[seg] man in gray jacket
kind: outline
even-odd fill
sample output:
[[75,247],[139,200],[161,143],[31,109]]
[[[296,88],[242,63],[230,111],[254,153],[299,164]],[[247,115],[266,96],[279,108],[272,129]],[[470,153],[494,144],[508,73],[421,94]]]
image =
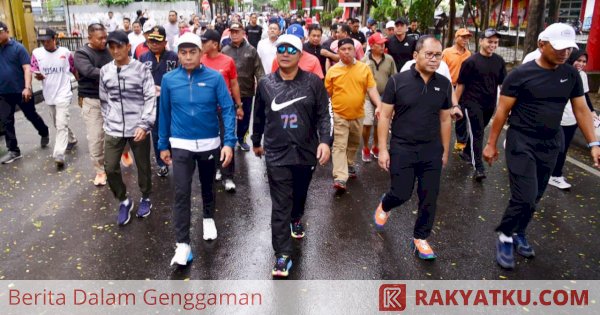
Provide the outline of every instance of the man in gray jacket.
[[118,217],[118,225],[124,225],[129,222],[134,203],[127,195],[127,191],[121,176],[120,158],[127,143],[129,144],[134,156],[138,172],[138,182],[142,195],[136,215],[141,218],[149,216],[152,205],[149,198],[151,191],[150,140],[147,136],[154,125],[156,114],[154,81],[151,72],[140,62],[129,57],[130,45],[127,35],[124,31],[118,30],[108,35],[109,50],[114,60],[101,68],[99,90],[102,114],[104,119],[105,143],[104,147],[105,167],[109,186],[114,195],[120,202]]

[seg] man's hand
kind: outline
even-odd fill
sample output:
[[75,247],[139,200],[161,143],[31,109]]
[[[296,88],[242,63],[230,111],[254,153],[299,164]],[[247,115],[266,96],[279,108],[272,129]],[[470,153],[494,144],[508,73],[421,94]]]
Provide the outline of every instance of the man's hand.
[[450,111],[452,119],[456,121],[457,120],[459,120],[463,118],[463,114],[460,108],[455,106],[453,106]]
[[39,80],[40,81],[44,80],[45,78],[45,77],[42,73],[38,72],[34,72],[34,75],[35,79]]
[[596,146],[595,146],[591,148],[591,153],[593,161],[595,167],[600,168],[600,147]]
[[[376,107],[374,114],[376,120],[379,120],[380,118],[381,111],[381,107]],[[376,129],[375,132],[377,132]]]
[[496,147],[489,144],[487,144],[483,152],[483,156],[486,162],[487,162],[491,167],[494,162],[498,160],[498,151]]
[[30,88],[24,88],[22,92],[22,97],[25,102],[28,102],[32,97],[32,92]]
[[242,109],[241,107],[236,110],[236,116],[237,120],[242,120],[244,116],[244,114],[243,107]]
[[168,165],[171,165],[172,163],[171,154],[170,150],[164,150],[160,152],[160,157],[163,162]]
[[317,149],[317,154],[316,156],[319,161],[319,163],[321,166],[325,165],[328,161],[330,157],[330,153],[331,153],[329,145],[328,145],[324,143],[320,143]]
[[261,157],[264,155],[264,150],[262,146],[258,147],[253,147],[253,151],[255,155],[256,156],[260,158]]
[[442,158],[442,167],[445,168],[447,164],[448,160],[448,153],[444,152]]
[[147,131],[139,127],[135,129],[134,136],[134,141],[137,142],[144,140],[147,134]]
[[231,147],[227,146],[223,146],[222,150],[221,148],[221,153],[220,160],[222,163],[222,167],[224,168],[228,166],[231,162],[233,157],[233,151]]
[[160,95],[161,91],[161,87],[157,85],[155,85],[155,93],[158,97]]
[[380,167],[384,170],[389,172],[390,158],[389,153],[387,149],[380,149],[379,155],[378,158],[378,163]]

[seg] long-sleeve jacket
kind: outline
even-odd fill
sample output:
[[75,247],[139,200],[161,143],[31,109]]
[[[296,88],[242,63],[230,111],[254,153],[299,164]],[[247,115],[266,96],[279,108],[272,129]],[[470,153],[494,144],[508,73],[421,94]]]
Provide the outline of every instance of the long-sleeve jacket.
[[253,131],[252,139],[254,147],[259,147],[264,133],[264,146],[267,165],[279,166],[290,165],[317,165],[316,153],[319,143],[329,144],[332,137],[332,120],[327,93],[321,80],[315,75],[299,69],[298,73],[293,80],[283,80],[277,71],[266,76],[259,82],[255,101]]
[[100,50],[96,50],[86,45],[85,45],[75,52],[74,57],[74,64],[79,74],[78,89],[78,93],[79,97],[83,97],[97,99],[99,98],[99,87],[100,69],[113,59],[108,50],[109,49]]
[[155,85],[150,70],[145,67],[141,62],[132,59],[130,63],[119,68],[116,65],[114,61],[109,63],[101,68],[100,73],[100,77],[99,92],[101,104],[101,109],[104,120],[104,129],[107,134],[116,137],[133,137],[137,128],[141,128],[147,131],[151,130],[155,122],[156,114]]
[[234,59],[238,76],[241,97],[249,97],[255,95],[256,84],[264,75],[264,70],[259,56],[255,48],[246,41],[242,41],[239,47],[236,47],[232,44],[225,46],[221,52],[227,55]]
[[170,138],[193,140],[207,139],[219,137],[219,124],[217,110],[220,106],[225,129],[224,138],[224,146],[234,147],[237,140],[235,133],[235,115],[233,102],[221,73],[204,66],[196,69],[189,75],[182,66],[164,75],[161,85],[158,147],[160,151],[169,149]]

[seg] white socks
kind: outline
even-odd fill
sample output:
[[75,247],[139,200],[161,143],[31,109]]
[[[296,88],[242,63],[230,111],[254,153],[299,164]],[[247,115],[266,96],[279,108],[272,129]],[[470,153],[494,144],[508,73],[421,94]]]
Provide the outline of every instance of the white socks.
[[512,237],[506,236],[505,234],[501,233],[499,233],[499,239],[501,242],[508,243],[513,243],[513,241]]

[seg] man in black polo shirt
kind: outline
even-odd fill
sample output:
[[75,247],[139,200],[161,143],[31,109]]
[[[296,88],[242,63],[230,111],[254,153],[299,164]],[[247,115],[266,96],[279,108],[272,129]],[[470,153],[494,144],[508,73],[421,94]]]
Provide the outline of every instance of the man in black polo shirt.
[[303,52],[311,54],[318,58],[324,76],[326,73],[326,64],[327,58],[339,58],[336,54],[324,48],[321,44],[322,35],[322,31],[321,27],[317,24],[313,24],[308,27],[309,36],[307,42],[303,44]]
[[416,41],[414,38],[407,36],[407,28],[408,22],[406,18],[400,17],[395,22],[395,36],[390,38],[386,46],[388,50],[388,54],[392,56],[396,64],[397,69],[398,73],[402,67],[405,63],[413,58],[413,53],[415,50],[415,45]]
[[502,57],[494,53],[500,40],[500,34],[494,29],[488,29],[480,34],[479,44],[480,48],[479,52],[466,59],[461,68],[457,82],[456,94],[460,104],[464,107],[469,137],[467,143],[460,156],[464,160],[471,163],[475,167],[474,179],[480,182],[486,177],[482,157],[484,134],[485,129],[494,113],[496,107],[498,88],[502,83],[506,75],[505,62]]
[[[515,267],[513,245],[519,255],[529,258],[535,255],[525,236],[525,230],[546,188],[562,144],[562,135],[560,131],[560,123],[566,103],[570,100],[578,124],[591,149],[594,166],[600,168],[600,142],[596,141],[592,121],[592,116],[584,97],[581,78],[575,68],[565,64],[573,48],[577,48],[575,41],[576,36],[572,27],[566,24],[557,23],[548,27],[538,43],[542,55],[534,61],[519,66],[508,75],[502,88],[500,99],[487,144],[483,153],[486,160],[490,165],[498,159],[497,140],[508,117],[510,126],[506,136],[506,158],[510,182],[511,197],[500,224],[496,229],[499,234],[496,251],[496,260],[501,267],[511,269]],[[553,32],[546,32],[551,28]]]
[[258,43],[261,39],[263,30],[262,26],[258,25],[257,24],[257,14],[253,12],[250,16],[250,22],[246,27],[245,29],[249,43],[255,48],[257,48]]
[[[431,36],[423,36],[417,41],[414,56],[416,63],[410,70],[392,76],[386,86],[383,97],[378,127],[379,145],[379,166],[391,174],[391,188],[381,199],[374,216],[376,227],[382,228],[390,214],[390,210],[403,204],[410,199],[416,178],[418,182],[418,190],[419,202],[418,217],[414,227],[412,247],[421,259],[430,260],[436,257],[426,239],[430,235],[434,220],[437,198],[439,192],[441,169],[447,164],[451,131],[452,84],[449,80],[435,72],[439,66],[442,58],[442,46],[440,41]],[[392,118],[392,136],[388,153],[387,142],[390,120]]]
[[357,19],[353,18],[349,20],[349,25],[351,28],[350,37],[359,41],[363,47],[366,47],[367,41],[367,39],[364,33],[359,30],[360,26],[360,21]]

